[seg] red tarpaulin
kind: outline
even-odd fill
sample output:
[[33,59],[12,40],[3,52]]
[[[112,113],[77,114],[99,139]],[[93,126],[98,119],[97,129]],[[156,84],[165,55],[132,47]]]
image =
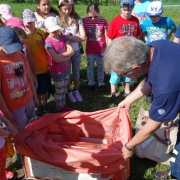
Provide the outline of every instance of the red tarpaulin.
[[73,111],[65,113],[50,114],[37,120],[31,124],[15,137],[15,146],[17,151],[21,154],[46,163],[71,171],[79,173],[113,173],[124,166],[126,163],[122,156],[122,146],[132,138],[132,131],[129,114],[125,109],[122,109],[118,112],[117,108],[112,108],[93,112],[87,112]]

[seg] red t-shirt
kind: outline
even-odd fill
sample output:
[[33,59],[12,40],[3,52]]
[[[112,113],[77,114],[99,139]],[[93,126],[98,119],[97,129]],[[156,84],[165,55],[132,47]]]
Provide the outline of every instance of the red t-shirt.
[[119,15],[117,16],[111,21],[108,32],[107,37],[111,39],[113,39],[124,36],[133,36],[137,38],[137,37],[142,35],[141,29],[140,26],[139,21],[136,17],[132,16],[131,17],[130,19],[125,19],[120,16],[122,15]]
[[86,17],[82,19],[83,23],[87,38],[86,45],[86,54],[95,54],[102,53],[104,52],[106,48],[106,44],[105,29],[109,28],[108,27],[108,24],[106,20],[103,18],[101,16],[98,22],[94,22],[90,21],[89,17]]

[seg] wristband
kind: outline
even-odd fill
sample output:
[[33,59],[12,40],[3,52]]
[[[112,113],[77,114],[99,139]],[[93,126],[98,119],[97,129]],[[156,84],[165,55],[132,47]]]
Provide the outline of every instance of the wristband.
[[135,151],[135,147],[131,148],[127,147],[127,145],[128,141],[125,145],[125,148],[130,151],[134,152]]

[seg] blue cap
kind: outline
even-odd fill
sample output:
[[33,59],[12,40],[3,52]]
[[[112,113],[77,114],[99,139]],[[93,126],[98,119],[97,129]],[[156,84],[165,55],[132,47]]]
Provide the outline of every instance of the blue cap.
[[16,33],[12,28],[8,27],[1,27],[0,30],[0,46],[2,46],[7,53],[10,54],[11,54],[24,48],[23,47],[23,46],[19,38]]
[[124,8],[134,7],[134,0],[121,0],[120,5],[123,9]]

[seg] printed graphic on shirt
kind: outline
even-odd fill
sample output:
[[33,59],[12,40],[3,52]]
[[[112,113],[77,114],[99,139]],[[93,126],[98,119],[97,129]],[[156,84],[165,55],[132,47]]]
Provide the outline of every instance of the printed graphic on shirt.
[[91,35],[90,35],[89,39],[92,41],[99,41],[101,37],[101,31],[95,27],[92,27],[89,31]]
[[23,96],[30,90],[27,87],[26,77],[25,72],[24,65],[23,61],[19,61],[19,62],[6,65],[7,66],[4,66],[5,73],[7,78],[6,77],[7,85],[9,90],[10,96],[13,99],[18,98]]
[[43,44],[42,43],[42,41],[40,40],[36,40],[36,44],[39,45]]
[[143,24],[141,23],[148,19],[148,15],[147,17],[146,12],[136,12],[132,13],[132,15],[138,18],[141,24]]
[[166,26],[168,25],[164,25],[162,28],[156,27],[149,27],[148,26],[147,31],[149,34],[149,38],[150,42],[152,42],[156,40],[167,39],[166,29],[167,27]]
[[135,36],[135,32],[137,32],[137,24],[122,24],[122,27],[120,31],[119,30],[120,34],[124,34],[124,36]]

